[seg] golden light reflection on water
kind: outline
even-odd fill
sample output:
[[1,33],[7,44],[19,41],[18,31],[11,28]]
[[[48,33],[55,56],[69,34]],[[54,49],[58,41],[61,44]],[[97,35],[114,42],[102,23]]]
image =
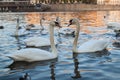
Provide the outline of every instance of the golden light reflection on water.
[[29,13],[31,14],[26,14],[25,17],[27,21],[28,24],[38,24],[40,19],[40,15],[35,13]]
[[[59,16],[61,23],[61,25],[65,26],[67,25],[69,20],[72,18],[76,18],[80,19],[80,23],[82,27],[81,27],[85,32],[89,33],[90,31],[87,29],[85,28],[90,27],[101,27],[106,26],[106,23],[109,22],[120,22],[120,11],[83,11],[81,12],[56,12],[48,13],[50,12],[42,13],[29,13],[25,15],[25,17],[27,21],[28,24],[40,24],[40,18],[43,17],[45,18],[44,24],[49,24],[47,23],[51,20],[55,20],[57,16],[58,18]],[[71,26],[74,28],[75,28],[75,26]]]
[[82,25],[87,26],[102,26],[103,24],[102,19],[101,21],[102,17],[101,19],[100,17],[96,11],[85,11],[83,12],[72,12],[68,13],[70,12],[64,13],[65,12],[61,13],[63,12],[53,13],[30,13],[25,15],[28,23],[37,24],[38,24],[41,16],[45,18],[45,19],[49,21],[50,20],[54,20],[57,18],[55,17],[60,17],[61,21],[61,23],[66,24],[64,23],[68,23],[68,21],[72,18],[79,18]]
[[120,22],[120,11],[111,11],[108,13],[109,19],[107,19],[113,22]]

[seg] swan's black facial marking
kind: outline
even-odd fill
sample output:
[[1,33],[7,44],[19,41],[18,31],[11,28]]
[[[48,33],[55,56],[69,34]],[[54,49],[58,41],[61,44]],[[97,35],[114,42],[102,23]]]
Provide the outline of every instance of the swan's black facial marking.
[[73,19],[69,20],[69,23],[73,24],[72,23]]
[[72,23],[73,19],[69,20],[68,28],[71,24],[72,26]]
[[60,29],[61,27],[59,23],[60,22],[55,21],[55,26],[58,26]]

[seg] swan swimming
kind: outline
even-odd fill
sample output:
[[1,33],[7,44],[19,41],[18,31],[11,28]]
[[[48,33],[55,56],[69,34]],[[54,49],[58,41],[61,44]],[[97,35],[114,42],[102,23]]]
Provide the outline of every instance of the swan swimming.
[[19,36],[23,36],[29,34],[28,30],[27,32],[26,29],[19,26],[19,18],[17,18],[17,23],[16,27],[15,34],[11,35],[13,36],[17,36],[15,37]]
[[[49,40],[46,38],[34,36],[35,37],[31,37],[24,40],[25,43],[27,47],[39,47],[50,46],[51,44],[50,45],[50,40]],[[55,42],[55,45],[58,43],[56,39],[55,38],[54,44]],[[44,27],[42,28],[44,29]],[[58,21],[57,20],[57,22],[58,22]],[[46,30],[44,30],[44,31],[45,31]],[[41,42],[40,43],[40,41],[41,41]]]
[[116,22],[108,22],[107,24],[107,28],[116,30],[120,29],[120,23]]
[[[48,39],[47,38],[34,36],[35,37],[31,37],[29,38],[24,40],[26,46],[29,47],[39,47],[50,46],[51,44],[50,45],[50,40]],[[54,42],[56,46],[57,42],[58,43],[56,39]]]
[[68,26],[72,25],[76,25],[77,27],[75,37],[73,44],[73,52],[75,53],[79,53],[92,52],[102,51],[102,50],[106,49],[107,45],[108,47],[109,41],[110,40],[104,39],[91,39],[84,43],[79,46],[79,48],[77,48],[78,37],[79,35],[80,28],[80,24],[78,19],[74,18],[75,19],[71,19],[69,22],[69,25]]
[[26,30],[44,30],[45,29],[43,25],[43,20],[45,20],[44,16],[43,18],[42,16],[40,19],[40,25],[36,25],[32,24],[26,25]]
[[51,44],[52,52],[49,52],[41,49],[35,48],[28,48],[15,51],[14,53],[5,55],[6,56],[14,60],[15,61],[26,61],[26,62],[41,61],[46,60],[53,59],[57,58],[58,54],[57,55],[57,50],[54,43],[54,34],[53,36],[54,32],[54,27],[56,26],[60,26],[58,22],[52,21],[48,24],[50,25],[49,30],[50,36],[50,40]]
[[42,17],[41,19],[40,17],[40,25],[36,25],[32,24],[26,25],[26,30],[39,30],[34,33],[36,33],[40,34],[39,33],[42,35],[44,35],[48,34],[48,30],[43,26],[43,20],[44,20],[46,19]]
[[[24,40],[25,45],[28,47],[41,47],[50,46],[51,44],[50,45],[50,40],[46,38],[42,37],[34,36],[35,37],[31,37]],[[58,43],[56,39],[54,41],[55,45]]]

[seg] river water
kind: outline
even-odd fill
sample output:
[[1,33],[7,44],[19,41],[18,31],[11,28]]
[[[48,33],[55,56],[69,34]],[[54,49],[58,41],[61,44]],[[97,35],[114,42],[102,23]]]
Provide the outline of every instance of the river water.
[[[31,80],[120,80],[120,75],[119,77],[120,71],[120,57],[119,59],[120,53],[120,48],[118,47],[114,47],[111,42],[108,47],[108,51],[107,51],[100,53],[94,53],[74,54],[72,52],[72,43],[74,38],[70,36],[63,36],[65,35],[59,36],[55,35],[59,43],[57,46],[58,54],[58,59],[50,61],[34,62],[30,63],[24,62],[14,62],[10,59],[1,55],[0,58],[0,80],[17,80],[26,73],[28,73],[31,78]],[[69,19],[74,18],[79,18],[80,20],[81,28],[81,32],[80,37],[78,42],[80,45],[80,43],[88,40],[95,37],[108,37],[115,38],[114,35],[116,34],[112,33],[108,33],[109,30],[106,27],[106,23],[109,22],[120,22],[120,11],[85,11],[81,12],[62,12],[56,13],[58,12],[52,13],[38,13],[34,12],[28,13],[0,13],[0,25],[4,26],[5,28],[0,30],[0,54],[11,54],[16,50],[24,48],[26,48],[25,43],[22,41],[25,39],[32,36],[42,36],[48,38],[50,34],[46,35],[41,35],[37,33],[34,33],[38,30],[29,32],[31,33],[22,37],[16,38],[10,35],[14,34],[16,25],[16,18],[18,18],[19,16],[21,26],[28,24],[32,24],[39,25],[40,18],[43,17],[46,19],[42,22],[44,26],[48,26],[48,22],[51,20],[55,20],[57,16],[58,17],[59,17],[61,21],[61,24],[64,28],[68,23]],[[49,47],[43,49],[50,51]],[[75,26],[71,26],[72,28],[76,28]]]

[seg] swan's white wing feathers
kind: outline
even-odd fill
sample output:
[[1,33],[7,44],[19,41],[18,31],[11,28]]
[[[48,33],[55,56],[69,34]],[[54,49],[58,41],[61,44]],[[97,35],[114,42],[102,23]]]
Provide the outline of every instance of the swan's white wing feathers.
[[29,32],[24,29],[20,29],[19,31],[18,29],[18,35],[25,35],[29,33]]
[[[50,46],[50,40],[46,38],[40,37],[30,37],[32,38],[25,39],[24,42],[25,42],[27,46],[32,46],[37,47],[46,46]],[[57,41],[55,39],[55,44],[57,44]]]
[[108,25],[106,26],[111,26],[113,30],[114,29],[118,29],[116,30],[120,29],[120,23],[116,22],[110,22],[106,24]]
[[86,42],[79,46],[78,51],[81,52],[93,52],[100,51],[106,48],[108,44],[108,40],[97,40],[91,39],[93,40],[90,40]]
[[25,42],[27,46],[36,46],[34,47],[41,46],[50,45],[50,41],[48,39],[40,37],[31,37],[29,38],[24,40],[24,42]]
[[35,48],[26,48],[28,49],[24,49],[18,50],[11,54],[6,55],[6,56],[11,58],[15,60],[16,61],[25,61],[29,62],[36,61],[47,60],[51,59],[55,57],[56,56],[52,55],[54,54],[47,51]]

